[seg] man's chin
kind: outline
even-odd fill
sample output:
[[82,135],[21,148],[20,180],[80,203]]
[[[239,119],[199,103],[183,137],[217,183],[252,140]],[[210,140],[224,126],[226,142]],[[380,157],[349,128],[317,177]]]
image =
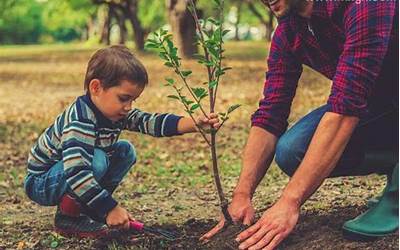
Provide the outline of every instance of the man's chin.
[[277,12],[273,12],[273,14],[274,14],[276,18],[280,18],[288,14],[290,9],[291,8],[287,8],[282,10],[281,10]]

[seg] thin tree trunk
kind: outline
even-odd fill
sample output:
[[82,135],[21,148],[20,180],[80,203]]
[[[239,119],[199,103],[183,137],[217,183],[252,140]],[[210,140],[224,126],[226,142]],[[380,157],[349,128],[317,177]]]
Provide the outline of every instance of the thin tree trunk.
[[125,43],[127,39],[127,30],[125,22],[125,16],[123,12],[117,11],[116,11],[115,15],[116,15],[118,23],[119,30],[120,34],[119,39],[119,44],[125,44]]
[[134,32],[134,39],[136,47],[137,50],[142,51],[144,50],[145,38],[145,32],[142,26],[137,14],[138,12],[138,1],[136,0],[127,0],[125,1],[126,5],[122,7],[122,11],[123,10],[125,14],[125,18],[127,18],[130,22],[132,26],[132,28]]
[[100,39],[100,43],[103,44],[110,45],[111,41],[110,40],[111,24],[113,13],[113,7],[110,5],[108,5],[106,14],[104,18],[104,22],[102,30]]
[[193,55],[197,53],[198,50],[196,42],[196,28],[195,23],[188,9],[187,8],[189,3],[185,0],[167,0],[166,2],[168,13],[168,19],[171,26],[173,37],[174,44],[176,44],[179,50],[179,57],[189,58],[193,57]]
[[241,16],[242,5],[242,1],[239,1],[237,8],[237,19],[235,25],[235,40],[238,41],[240,40],[239,33],[239,27]]
[[248,4],[249,10],[259,19],[261,23],[263,23],[266,28],[266,39],[269,41],[271,41],[271,35],[273,31],[273,17],[274,17],[271,11],[269,11],[269,16],[268,20],[265,20],[261,13],[258,11],[254,5],[254,4],[253,0],[246,0]]

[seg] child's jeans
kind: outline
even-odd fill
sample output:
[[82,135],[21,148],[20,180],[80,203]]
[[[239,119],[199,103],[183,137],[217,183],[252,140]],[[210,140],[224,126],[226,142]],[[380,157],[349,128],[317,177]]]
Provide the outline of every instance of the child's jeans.
[[[114,150],[112,156],[108,157],[104,151],[96,148],[94,151],[94,155],[92,164],[94,177],[101,186],[111,193],[113,192],[136,161],[136,153],[134,147],[127,141],[121,140],[114,144]],[[49,171],[40,175],[33,175],[29,174],[26,176],[24,185],[25,191],[30,199],[44,206],[51,206],[58,205],[60,200],[65,193],[71,191],[67,183],[62,160],[51,167]]]

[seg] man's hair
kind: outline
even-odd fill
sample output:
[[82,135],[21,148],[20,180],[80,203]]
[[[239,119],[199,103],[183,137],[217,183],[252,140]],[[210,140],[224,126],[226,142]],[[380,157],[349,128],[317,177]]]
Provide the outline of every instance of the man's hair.
[[93,79],[99,79],[103,88],[107,89],[119,85],[122,80],[127,80],[144,88],[148,83],[148,75],[146,70],[142,63],[136,58],[126,46],[120,45],[115,45],[109,47],[97,50],[89,60],[85,77],[84,86],[85,90],[88,90],[89,84]]

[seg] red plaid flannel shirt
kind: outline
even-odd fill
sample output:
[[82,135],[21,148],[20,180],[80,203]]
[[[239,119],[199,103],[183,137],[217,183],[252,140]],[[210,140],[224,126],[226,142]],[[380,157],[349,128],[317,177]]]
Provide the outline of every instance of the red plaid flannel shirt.
[[[264,87],[264,98],[260,101],[258,110],[252,115],[252,126],[261,127],[278,136],[284,133],[288,125],[287,120],[292,102],[302,70],[302,64],[307,65],[332,80],[331,92],[327,102],[330,112],[353,116],[361,117],[367,113],[369,105],[374,102],[374,93],[380,92],[381,97],[391,98],[386,95],[397,95],[398,100],[398,92],[393,90],[398,89],[398,7],[396,1],[370,1],[364,0],[360,2],[352,1],[318,1],[314,2],[311,19],[307,19],[292,12],[278,20],[278,25],[272,40],[268,61],[268,70]],[[389,67],[393,70],[382,70]]]

